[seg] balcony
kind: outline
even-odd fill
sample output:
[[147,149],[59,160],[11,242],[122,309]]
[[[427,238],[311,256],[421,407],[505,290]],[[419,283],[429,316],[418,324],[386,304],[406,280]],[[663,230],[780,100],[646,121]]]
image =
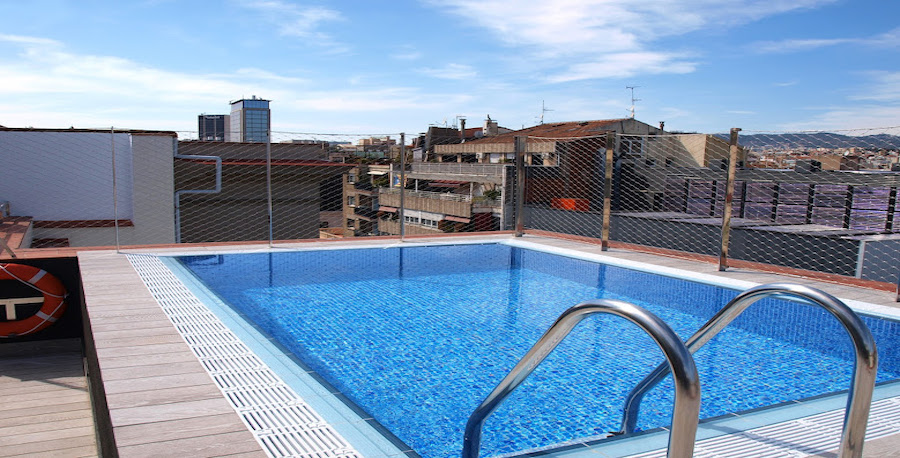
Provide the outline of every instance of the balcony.
[[[457,194],[406,190],[404,204],[407,209],[457,216],[470,219],[472,211],[472,196]],[[379,201],[380,205],[400,208],[400,196],[399,189],[389,188],[380,188]]]

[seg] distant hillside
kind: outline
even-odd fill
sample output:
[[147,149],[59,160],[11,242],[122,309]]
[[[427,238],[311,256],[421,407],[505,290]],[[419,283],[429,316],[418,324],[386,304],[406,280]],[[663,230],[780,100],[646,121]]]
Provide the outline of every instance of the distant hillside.
[[[739,143],[745,147],[760,148],[782,148],[786,149],[797,148],[846,148],[855,147],[893,149],[900,149],[900,136],[885,134],[881,134],[862,136],[853,136],[831,133],[798,133],[796,134],[751,134],[739,136]],[[727,140],[728,134],[719,134],[718,136]]]

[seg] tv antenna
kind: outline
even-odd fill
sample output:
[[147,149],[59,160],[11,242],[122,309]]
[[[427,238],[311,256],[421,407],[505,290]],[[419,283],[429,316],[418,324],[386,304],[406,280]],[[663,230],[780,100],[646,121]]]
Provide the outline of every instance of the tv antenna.
[[544,115],[546,112],[555,111],[552,109],[546,108],[544,101],[543,99],[542,101],[542,105],[540,119],[540,124],[544,124]]
[[626,89],[630,89],[631,93],[631,99],[630,116],[633,120],[635,117],[635,102],[640,101],[642,100],[640,99],[636,99],[634,96],[634,89],[639,87],[641,86],[626,86]]

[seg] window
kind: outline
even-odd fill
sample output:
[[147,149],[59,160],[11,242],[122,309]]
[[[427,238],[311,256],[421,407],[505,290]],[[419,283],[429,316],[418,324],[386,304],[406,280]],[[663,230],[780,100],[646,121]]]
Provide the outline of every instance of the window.
[[348,183],[353,184],[356,182],[356,175],[354,174],[348,174]]
[[559,157],[558,153],[531,153],[529,163],[527,155],[526,157],[526,165],[535,166],[550,167],[554,167],[559,165],[558,157]]
[[355,207],[356,205],[356,201],[355,196],[348,196],[347,199],[347,205],[351,207]]
[[643,145],[643,138],[638,136],[622,136],[619,141],[618,151],[620,156],[623,155],[631,158],[644,156]]

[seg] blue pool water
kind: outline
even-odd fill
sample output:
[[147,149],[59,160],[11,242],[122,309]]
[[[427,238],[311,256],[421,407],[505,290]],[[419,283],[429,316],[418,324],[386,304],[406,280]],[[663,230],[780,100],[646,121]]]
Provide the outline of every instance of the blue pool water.
[[[499,244],[334,250],[184,257],[180,261],[219,296],[425,458],[459,456],[465,422],[472,411],[566,308],[589,299],[612,298],[630,301],[658,315],[685,339],[738,292],[723,288]],[[485,456],[600,436],[618,428],[622,404],[628,391],[664,358],[659,348],[634,325],[611,315],[587,318],[504,404],[486,421],[482,449]],[[847,389],[852,373],[852,348],[841,325],[817,307],[771,299],[757,303],[695,355],[702,383],[701,419]],[[900,379],[900,358],[895,350],[900,339],[900,322],[864,317],[880,349],[879,381]],[[638,427],[648,429],[667,425],[671,414],[672,388],[669,378],[645,398]]]

